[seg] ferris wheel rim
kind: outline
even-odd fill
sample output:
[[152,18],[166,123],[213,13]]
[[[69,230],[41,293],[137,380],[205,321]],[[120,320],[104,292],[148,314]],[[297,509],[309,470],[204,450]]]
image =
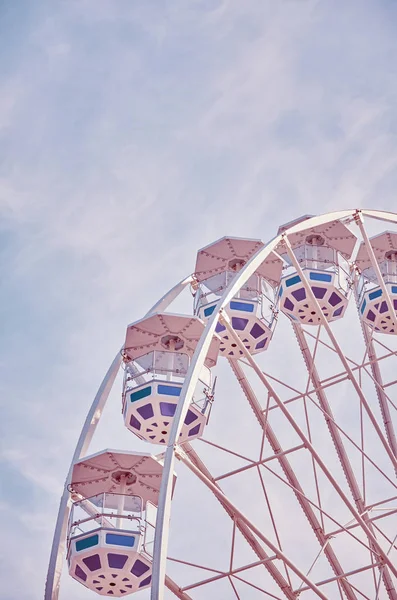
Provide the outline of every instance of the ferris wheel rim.
[[215,332],[215,328],[221,313],[240,288],[284,238],[291,234],[335,220],[350,218],[361,215],[376,219],[397,223],[397,215],[390,212],[361,209],[342,210],[313,217],[291,226],[282,233],[278,234],[252,256],[237,274],[225,290],[208,321],[202,336],[193,356],[183,387],[171,430],[164,461],[164,470],[161,484],[156,526],[151,594],[151,600],[163,600],[164,594],[165,567],[168,542],[168,524],[171,514],[170,475],[174,469],[175,459],[175,449],[181,427],[187,411],[189,401],[193,393],[211,339]]
[[[266,244],[251,258],[224,292],[208,322],[193,357],[185,383],[181,398],[181,411],[176,413],[164,462],[163,483],[165,475],[175,461],[176,440],[178,436],[178,425],[183,419],[183,408],[188,406],[189,393],[194,383],[194,377],[200,369],[200,361],[205,359],[206,341],[212,338],[220,314],[230,300],[264,259],[272,252],[282,239],[293,233],[297,233],[311,227],[326,223],[332,220],[337,220],[353,218],[359,214],[372,219],[397,223],[397,215],[391,212],[362,209],[349,209],[351,210],[337,211],[310,218],[303,222],[295,224],[276,236]],[[181,599],[188,600],[190,597],[182,592],[165,574],[165,567],[166,553],[162,542],[161,553],[158,548],[154,553],[152,587],[152,600],[162,600],[167,577],[168,587]],[[183,290],[194,279],[189,275],[178,283],[157,302],[147,314],[148,315],[157,310],[164,310]],[[46,584],[45,600],[57,600],[59,588],[59,576],[57,585],[54,581],[56,575],[55,566],[51,577],[46,579],[51,583],[48,589]],[[113,362],[101,385],[100,390],[111,371],[118,364],[113,380],[116,376],[122,359],[118,352]],[[165,518],[167,511],[162,509],[159,502],[159,513],[163,521],[160,531],[163,531]],[[156,561],[160,557],[164,562],[164,568],[157,566]],[[163,497],[165,506],[167,499],[168,487],[166,493],[162,492],[159,498]],[[73,458],[73,463],[80,441],[80,437]],[[156,539],[160,529],[156,526]],[[86,418],[86,422],[92,409],[92,406]],[[172,460],[166,459],[169,454]],[[60,511],[62,506],[63,496],[61,500]],[[58,547],[57,561],[59,557],[59,549]],[[81,450],[80,457],[85,451]],[[64,505],[65,512],[68,506]],[[159,583],[156,588],[156,579]],[[50,558],[49,575],[51,566]]]

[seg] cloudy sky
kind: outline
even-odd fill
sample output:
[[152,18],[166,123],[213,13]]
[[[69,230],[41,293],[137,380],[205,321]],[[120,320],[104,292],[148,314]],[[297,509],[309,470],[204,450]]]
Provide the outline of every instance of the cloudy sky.
[[[397,179],[397,4],[391,0],[13,0],[0,0],[0,189],[1,341],[0,345],[2,478],[0,502],[2,536],[0,572],[3,600],[36,600],[42,593],[52,533],[60,492],[83,418],[104,373],[121,344],[126,324],[141,317],[162,293],[193,269],[197,249],[226,234],[269,240],[279,225],[304,213],[316,214],[349,207],[374,207],[394,211]],[[101,429],[102,446],[110,445]]]

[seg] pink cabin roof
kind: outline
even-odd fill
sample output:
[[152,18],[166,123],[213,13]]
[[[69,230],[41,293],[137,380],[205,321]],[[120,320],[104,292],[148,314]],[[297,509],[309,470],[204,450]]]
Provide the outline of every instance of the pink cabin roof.
[[[155,350],[162,351],[171,351],[168,342],[170,338],[177,339],[175,346],[176,351],[192,356],[203,332],[205,327],[204,323],[200,318],[193,316],[187,316],[169,313],[155,313],[155,314],[129,325],[127,329],[124,351],[129,359],[133,360]],[[218,357],[220,342],[219,337],[215,334],[211,343],[205,362],[206,366],[211,367],[215,365]]]
[[[370,240],[375,256],[378,262],[382,262],[386,259],[385,254],[391,250],[397,250],[397,233],[394,232],[387,231],[383,233],[373,237]],[[371,267],[371,263],[366,246],[362,241],[357,255],[356,262],[360,269],[363,270]]]
[[[231,270],[229,263],[236,259],[240,259],[244,265],[264,245],[261,240],[230,237],[223,237],[215,242],[199,250],[197,255],[195,271],[195,277],[200,282],[220,273]],[[280,280],[282,269],[282,262],[272,252],[255,272],[267,280],[274,286],[278,284]]]
[[[338,220],[334,220],[327,223],[303,230],[299,232],[289,234],[288,238],[293,248],[296,248],[304,244],[307,236],[313,234],[317,234],[323,237],[325,241],[324,245],[334,249],[347,259],[351,257],[357,238],[354,234],[348,227]],[[282,233],[291,227],[311,218],[309,215],[305,215],[280,227],[278,233]],[[285,247],[281,246],[277,249],[281,254],[286,254]]]
[[[119,480],[121,473],[128,472],[126,483],[125,494],[140,496],[144,502],[149,501],[157,506],[163,468],[161,460],[157,457],[150,454],[107,449],[103,451],[84,458],[74,464],[72,475],[71,486],[72,491],[81,494],[85,499],[105,492],[117,494],[121,491]],[[177,479],[174,473],[173,487]]]

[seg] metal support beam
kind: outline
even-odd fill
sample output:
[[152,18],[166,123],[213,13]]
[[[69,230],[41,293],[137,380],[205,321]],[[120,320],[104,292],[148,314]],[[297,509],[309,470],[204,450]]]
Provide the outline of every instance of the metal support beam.
[[[280,588],[288,600],[296,600],[295,595],[291,587],[275,564],[269,560],[269,556],[247,525],[240,520],[235,521],[237,528],[255,553],[264,565],[276,583]],[[183,450],[191,462],[202,472],[205,477],[218,487],[217,482],[203,462],[188,442],[183,445]],[[235,520],[235,516],[228,506],[218,498],[221,505],[232,520]]]
[[337,353],[347,373],[352,384],[356,391],[379,438],[396,471],[397,468],[397,459],[387,441],[366,398],[359,385],[344,354],[341,349],[329,324],[322,311],[321,307],[308,282],[299,263],[296,258],[289,241],[287,235],[283,234],[283,239],[287,249],[289,257],[301,279],[306,291],[308,297],[317,311],[316,312],[322,323],[327,333],[329,338]]
[[88,413],[77,443],[70,466],[68,474],[65,481],[64,488],[59,507],[56,525],[52,545],[45,587],[45,600],[57,600],[59,595],[60,579],[65,550],[67,523],[71,504],[70,495],[68,487],[71,481],[72,472],[74,464],[85,454],[91,441],[117,374],[120,367],[122,357],[120,352],[118,352],[103,380],[96,395]]
[[[296,323],[292,323],[293,328],[300,348],[313,386],[320,405],[338,456],[356,506],[357,510],[372,532],[375,537],[375,535],[370,518],[366,510],[364,501],[346,450],[343,443],[341,434],[335,423],[332,411],[325,392],[322,388],[320,378],[315,364],[307,343],[302,326]],[[381,571],[390,600],[397,600],[397,593],[388,570],[382,564]],[[372,549],[376,552],[376,548]],[[372,548],[372,543],[369,542]]]
[[395,576],[397,576],[397,569],[392,563],[381,547],[368,526],[347,497],[307,437],[293,418],[276,392],[262,372],[232,327],[227,315],[222,315],[222,322],[226,327],[230,336],[231,336],[248,361],[250,365],[273,398],[288,421],[307,448],[335,490],[339,495],[341,499],[365,532],[368,538],[373,544],[378,554],[389,567]]
[[[295,496],[311,526],[315,536],[324,552],[330,565],[336,576],[342,578],[344,571],[333,549],[329,539],[325,534],[321,525],[310,503],[306,501],[304,492],[295,473],[292,468],[287,456],[282,452],[282,448],[270,424],[266,419],[259,402],[238,361],[230,359],[229,362],[234,373],[255,415],[260,424],[273,451],[278,458],[279,463],[287,479],[289,484],[294,491]],[[341,579],[341,584],[348,600],[357,600],[357,596],[347,580]]]
[[265,545],[269,547],[271,551],[291,569],[299,579],[305,583],[317,596],[323,600],[330,600],[321,591],[285,554],[254,525],[249,520],[227,497],[227,496],[192,463],[184,452],[182,448],[178,447],[176,452],[184,464],[209,488],[220,501],[222,501],[235,516],[239,520],[246,524],[252,531]]

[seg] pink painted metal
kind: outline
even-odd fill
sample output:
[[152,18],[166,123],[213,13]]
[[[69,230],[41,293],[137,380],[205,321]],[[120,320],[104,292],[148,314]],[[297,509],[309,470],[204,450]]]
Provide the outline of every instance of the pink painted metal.
[[[342,256],[347,259],[351,257],[353,251],[356,243],[357,238],[350,228],[339,220],[336,219],[329,222],[302,230],[298,232],[288,234],[288,238],[292,248],[294,249],[304,244],[308,235],[318,235],[324,238],[325,245],[341,253]],[[291,227],[308,219],[310,217],[306,216],[279,228],[279,233],[286,231]]]
[[[104,492],[115,494],[124,493],[128,495],[136,495],[147,501],[157,504],[163,466],[161,460],[155,456],[141,453],[113,450],[109,449],[84,458],[76,463],[73,468],[72,477],[70,486],[73,491],[80,494],[84,497],[91,497]],[[125,491],[121,491],[121,483],[116,475],[121,472],[130,474],[126,484]],[[174,475],[174,488],[176,481],[176,475]]]
[[[175,350],[191,356],[194,352],[197,344],[204,330],[205,324],[197,317],[189,317],[181,315],[169,313],[157,313],[129,325],[127,330],[124,351],[125,356],[130,360],[133,360],[155,350],[160,351],[165,351],[170,349],[167,343],[170,338],[179,338],[180,341],[177,341]],[[214,335],[205,362],[206,366],[211,367],[216,364],[220,342],[218,336]]]
[[[259,240],[228,237],[224,237],[198,251],[195,269],[195,278],[200,282],[209,278],[219,273],[229,270],[234,270],[235,261],[241,261],[241,265],[245,264],[258,250],[264,246],[263,242]],[[272,252],[255,272],[275,286],[279,282],[282,270],[282,261]]]
[[[369,239],[377,261],[381,262],[385,260],[385,254],[389,251],[395,250],[397,253],[397,232],[387,231]],[[356,260],[357,266],[362,270],[366,269],[371,267],[371,260],[366,245],[363,241],[359,249]]]

